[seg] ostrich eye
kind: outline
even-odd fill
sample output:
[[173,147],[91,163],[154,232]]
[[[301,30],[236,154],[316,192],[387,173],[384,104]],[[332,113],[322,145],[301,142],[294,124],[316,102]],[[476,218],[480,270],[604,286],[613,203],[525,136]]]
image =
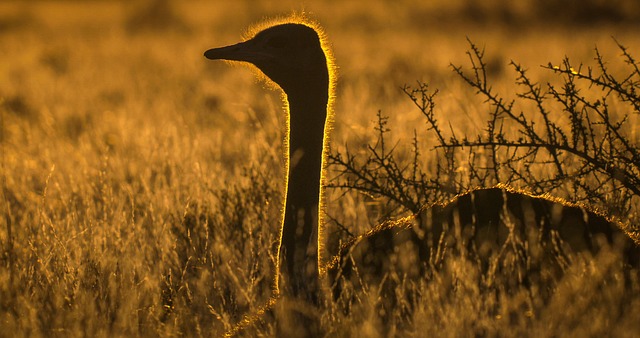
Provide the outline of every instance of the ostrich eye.
[[271,38],[267,41],[267,45],[274,48],[282,48],[286,46],[287,42],[287,41],[286,37],[280,36],[276,36]]

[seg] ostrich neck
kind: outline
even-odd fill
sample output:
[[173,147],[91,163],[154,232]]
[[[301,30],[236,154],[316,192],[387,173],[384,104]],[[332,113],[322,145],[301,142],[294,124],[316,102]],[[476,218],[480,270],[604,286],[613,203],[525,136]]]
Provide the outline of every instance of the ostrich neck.
[[288,95],[289,107],[289,169],[286,200],[279,257],[280,261],[280,275],[285,289],[297,298],[302,298],[315,303],[317,299],[319,284],[318,259],[318,232],[320,191],[323,151],[324,129],[327,112],[328,93],[325,86],[324,93],[320,95]]

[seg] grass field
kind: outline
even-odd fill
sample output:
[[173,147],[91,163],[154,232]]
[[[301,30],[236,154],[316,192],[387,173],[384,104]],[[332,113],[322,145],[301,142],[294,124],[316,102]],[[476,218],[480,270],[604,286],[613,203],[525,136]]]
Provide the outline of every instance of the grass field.
[[[410,149],[415,129],[421,135],[423,163],[430,164],[435,156],[423,117],[400,88],[420,80],[439,90],[437,112],[442,124],[459,134],[482,134],[489,107],[451,71],[450,64],[467,65],[468,38],[485,49],[493,88],[508,95],[515,95],[512,59],[529,69],[529,75],[538,82],[554,81],[554,74],[539,65],[560,64],[566,55],[576,64],[594,65],[596,45],[614,72],[624,67],[612,36],[627,47],[630,54],[640,57],[640,6],[631,0],[602,5],[595,0],[574,8],[576,2],[524,1],[512,6],[509,1],[371,1],[277,1],[177,1],[168,7],[121,1],[3,1],[0,5],[0,129],[2,192],[0,227],[0,337],[219,336],[268,300],[274,271],[283,184],[282,142],[284,117],[279,93],[265,89],[248,70],[203,59],[205,49],[237,42],[248,26],[269,17],[304,10],[324,27],[332,44],[339,74],[332,151],[365,151],[365,145],[375,142],[376,112],[388,115],[391,141],[401,149]],[[454,292],[444,279],[425,284],[410,327],[397,332],[411,336],[607,336],[634,337],[640,335],[640,281],[625,282],[616,263],[605,258],[574,268],[558,287],[557,296],[544,305],[522,292],[506,294],[483,293],[473,277],[465,278],[468,267],[452,258],[450,266],[462,276]],[[358,235],[378,223],[385,202],[348,191],[329,189],[327,198],[329,254],[348,236],[337,224]],[[321,316],[331,336],[380,335],[372,308],[377,295],[364,292],[361,306],[348,316],[331,306]],[[640,144],[640,114],[620,111],[629,115],[628,140]],[[267,320],[246,330],[245,335],[273,335],[273,323]],[[631,202],[629,220],[640,220],[637,195]],[[337,174],[328,167],[329,178]]]

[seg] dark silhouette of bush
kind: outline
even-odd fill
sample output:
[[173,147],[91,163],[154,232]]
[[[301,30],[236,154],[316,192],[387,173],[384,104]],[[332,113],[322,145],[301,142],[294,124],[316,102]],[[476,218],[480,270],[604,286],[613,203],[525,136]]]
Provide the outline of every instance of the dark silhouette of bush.
[[[525,68],[514,62],[510,62],[517,75],[516,85],[519,90],[515,99],[509,99],[496,92],[491,86],[483,51],[470,41],[470,70],[451,65],[453,69],[489,106],[489,116],[482,135],[447,135],[435,114],[437,90],[431,90],[427,84],[419,82],[416,86],[405,86],[403,90],[427,120],[427,130],[437,141],[435,147],[440,153],[435,166],[435,175],[425,172],[418,145],[419,132],[414,131],[413,157],[410,163],[401,160],[394,148],[387,145],[386,137],[390,131],[386,125],[386,117],[378,112],[378,140],[374,146],[369,146],[367,158],[358,158],[348,150],[344,153],[334,153],[329,157],[332,168],[340,173],[330,187],[357,191],[384,198],[388,212],[384,218],[406,210],[416,214],[422,206],[443,201],[477,187],[488,187],[499,183],[521,188],[536,194],[550,194],[600,210],[630,226],[629,231],[638,239],[638,229],[631,224],[640,224],[640,146],[631,134],[636,127],[628,119],[633,114],[640,114],[640,72],[638,63],[623,45],[617,42],[627,73],[613,75],[600,51],[596,49],[596,67],[576,66],[566,57],[560,65],[547,64],[544,68],[558,76],[560,83],[539,84],[529,77]],[[469,169],[464,175],[456,171],[461,165]]]

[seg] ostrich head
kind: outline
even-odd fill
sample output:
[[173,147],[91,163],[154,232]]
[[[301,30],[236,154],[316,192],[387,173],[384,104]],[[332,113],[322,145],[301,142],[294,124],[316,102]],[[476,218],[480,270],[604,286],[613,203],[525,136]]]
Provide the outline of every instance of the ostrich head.
[[234,45],[207,50],[204,54],[206,58],[214,60],[218,59],[249,62],[262,71],[267,77],[280,86],[287,95],[318,95],[323,92],[326,94],[329,86],[329,77],[326,58],[317,32],[312,28],[304,24],[294,23],[287,23],[273,26],[257,33],[253,38]]

